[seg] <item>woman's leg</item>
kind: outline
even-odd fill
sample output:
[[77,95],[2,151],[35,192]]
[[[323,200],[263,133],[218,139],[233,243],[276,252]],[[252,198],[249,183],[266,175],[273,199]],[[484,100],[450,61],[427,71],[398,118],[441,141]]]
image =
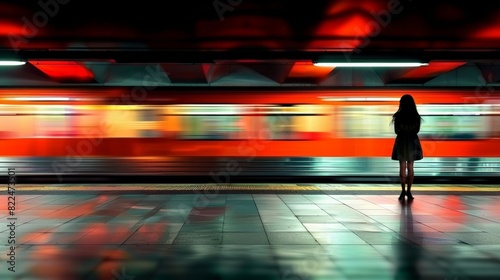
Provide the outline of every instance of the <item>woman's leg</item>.
[[399,161],[400,165],[400,180],[402,191],[400,195],[399,199],[404,199],[405,193],[405,185],[407,181],[406,170],[407,168],[406,161]]
[[407,168],[408,168],[407,185],[407,197],[413,199],[413,197],[411,194],[411,187],[413,182],[414,176],[414,162],[412,161],[408,161]]

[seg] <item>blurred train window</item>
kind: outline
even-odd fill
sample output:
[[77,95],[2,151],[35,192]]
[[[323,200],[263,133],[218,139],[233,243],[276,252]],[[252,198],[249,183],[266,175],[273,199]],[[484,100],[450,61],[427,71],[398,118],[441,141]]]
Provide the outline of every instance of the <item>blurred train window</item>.
[[279,114],[275,115],[270,115],[266,117],[266,125],[269,131],[269,135],[267,135],[268,139],[293,139],[295,135],[293,122],[296,117],[288,115],[282,115]]
[[36,121],[35,132],[35,137],[61,137],[74,136],[73,129],[71,124],[72,118],[71,114],[72,110],[70,106],[58,105],[46,105],[42,106],[33,106],[33,113],[35,117]]
[[106,113],[105,117],[108,129],[107,132],[107,136],[112,138],[133,137],[138,137],[137,124],[137,109],[140,107],[131,105],[129,106],[109,105],[104,108]]
[[273,139],[293,139],[294,135],[294,127],[293,123],[295,116],[291,115],[293,112],[293,107],[277,106],[273,106],[266,109],[265,114],[265,129],[264,131],[268,132],[268,135],[262,135],[261,139],[262,138]]
[[183,139],[204,139],[208,140],[225,139],[237,139],[242,129],[241,122],[241,107],[236,105],[178,105],[175,111],[180,118],[180,122],[181,128],[179,137]]
[[266,119],[266,127],[269,134],[269,139],[309,140],[321,138],[330,132],[329,122],[331,111],[328,111],[328,107],[316,105],[294,105],[292,106],[282,106],[270,107]]
[[169,106],[166,113],[167,117],[166,133],[182,139],[205,139],[209,140],[224,139],[310,139],[316,137],[320,134],[329,132],[328,117],[328,109],[321,106],[312,105],[278,106],[229,104],[219,105],[177,105]]
[[[394,131],[391,123],[392,115],[397,109],[397,105],[366,104],[338,106],[333,115],[333,106],[312,104],[276,105],[255,104],[212,104],[152,105],[121,106],[117,105],[25,105],[3,104],[0,108],[0,118],[2,122],[0,136],[4,138],[57,137],[142,137],[170,137],[182,139],[201,139],[210,140],[233,139],[306,140],[325,138],[332,134],[348,138],[394,138]],[[500,137],[500,105],[494,104],[420,104],[418,108],[423,120],[419,135],[423,138],[444,139],[477,139],[491,137]],[[104,119],[107,125],[102,125]]]
[[78,116],[74,116],[74,120],[72,125],[75,129],[79,137],[96,138],[106,137],[107,133],[106,129],[104,125],[100,125],[102,121],[106,121],[106,112],[104,106],[94,105],[82,105],[78,106],[74,106]]
[[[425,104],[418,107],[420,115],[423,119],[419,135],[423,138],[446,139],[471,139],[488,137],[491,130],[491,106],[487,105],[467,104]],[[389,125],[392,119],[393,113],[397,110],[397,106],[389,106],[360,105],[356,106],[343,106],[340,111],[341,132],[344,137],[353,138],[357,137],[364,138],[374,137],[381,138],[390,138],[394,137],[393,125]]]
[[31,111],[24,106],[16,105],[0,105],[0,114],[1,120],[0,133],[3,138],[24,138],[33,137],[34,133],[34,119],[31,113]]
[[210,115],[204,116],[185,116],[183,119],[183,126],[184,128],[182,137],[185,139],[231,139],[231,133],[237,130],[234,125],[236,121],[236,117],[232,116]]
[[392,119],[392,115],[398,108],[394,106],[380,105],[353,105],[351,106],[345,106],[341,107],[339,112],[340,116],[340,124],[337,129],[340,129],[343,136],[349,138],[370,138],[377,137],[384,138],[393,137],[393,128],[390,124]]
[[422,138],[449,139],[471,139],[487,137],[490,130],[490,118],[489,113],[491,106],[487,106],[470,104],[452,104],[438,105],[431,104],[419,106],[419,112],[424,119],[420,134]]
[[156,108],[146,108],[144,109],[140,109],[138,110],[139,114],[139,121],[158,121],[160,118],[160,110]]
[[161,126],[161,122],[163,117],[161,107],[157,106],[153,106],[147,105],[149,106],[138,106],[137,111],[136,109],[137,115],[137,119],[136,128],[138,131],[138,136],[142,138],[156,138],[162,136]]
[[491,126],[492,124],[491,132],[491,136],[496,138],[500,137],[500,105],[494,105],[493,104],[491,113],[492,119]]
[[0,130],[0,136],[7,138],[29,138],[38,137],[42,138],[49,137],[74,137],[77,133],[77,128],[75,125],[75,110],[74,106],[62,105],[45,105],[41,106],[33,105],[3,105],[0,107],[2,126]]

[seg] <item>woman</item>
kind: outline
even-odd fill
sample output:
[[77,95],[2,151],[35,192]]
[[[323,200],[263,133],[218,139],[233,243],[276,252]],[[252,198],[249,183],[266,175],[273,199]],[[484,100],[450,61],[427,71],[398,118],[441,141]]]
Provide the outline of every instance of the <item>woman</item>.
[[[394,129],[397,136],[394,145],[391,158],[393,160],[398,160],[400,168],[400,179],[402,190],[398,200],[403,200],[406,194],[409,200],[414,200],[411,192],[411,188],[414,176],[414,161],[421,160],[423,156],[422,148],[417,134],[418,134],[420,130],[421,118],[417,110],[415,102],[411,95],[406,94],[401,97],[398,111],[393,116],[392,123],[394,123]],[[407,189],[405,191],[405,184],[407,185]]]

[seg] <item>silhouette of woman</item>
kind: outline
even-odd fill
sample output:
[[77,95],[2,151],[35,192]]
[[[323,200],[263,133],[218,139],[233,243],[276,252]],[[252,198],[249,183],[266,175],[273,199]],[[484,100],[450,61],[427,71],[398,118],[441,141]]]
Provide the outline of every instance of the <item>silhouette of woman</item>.
[[[398,199],[403,200],[406,194],[409,200],[413,200],[411,189],[414,177],[414,161],[421,160],[423,157],[423,153],[418,134],[420,130],[421,118],[419,114],[414,100],[411,95],[406,94],[401,97],[398,111],[393,115],[392,122],[394,125],[394,130],[397,135],[394,145],[391,158],[393,160],[398,160],[400,167],[400,181],[402,189],[401,193]],[[407,185],[406,191],[405,189],[405,185]]]

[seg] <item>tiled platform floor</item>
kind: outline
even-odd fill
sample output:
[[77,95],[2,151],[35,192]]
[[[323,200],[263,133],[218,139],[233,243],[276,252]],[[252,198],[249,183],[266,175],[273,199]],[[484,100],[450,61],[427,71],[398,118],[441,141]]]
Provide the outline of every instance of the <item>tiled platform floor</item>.
[[356,193],[348,194],[226,194],[209,192],[200,194],[86,194],[76,192],[69,194],[16,194],[16,209],[13,217],[7,214],[7,195],[3,196],[0,237],[5,245],[11,233],[8,217],[15,218],[15,273],[8,270],[9,249],[6,245],[1,253],[0,279],[136,279],[282,279],[286,280],[335,279],[500,279],[500,196],[486,191],[481,195],[458,192],[443,194],[420,194],[416,191],[413,203],[399,203],[396,190],[391,194],[373,191],[367,194]]

